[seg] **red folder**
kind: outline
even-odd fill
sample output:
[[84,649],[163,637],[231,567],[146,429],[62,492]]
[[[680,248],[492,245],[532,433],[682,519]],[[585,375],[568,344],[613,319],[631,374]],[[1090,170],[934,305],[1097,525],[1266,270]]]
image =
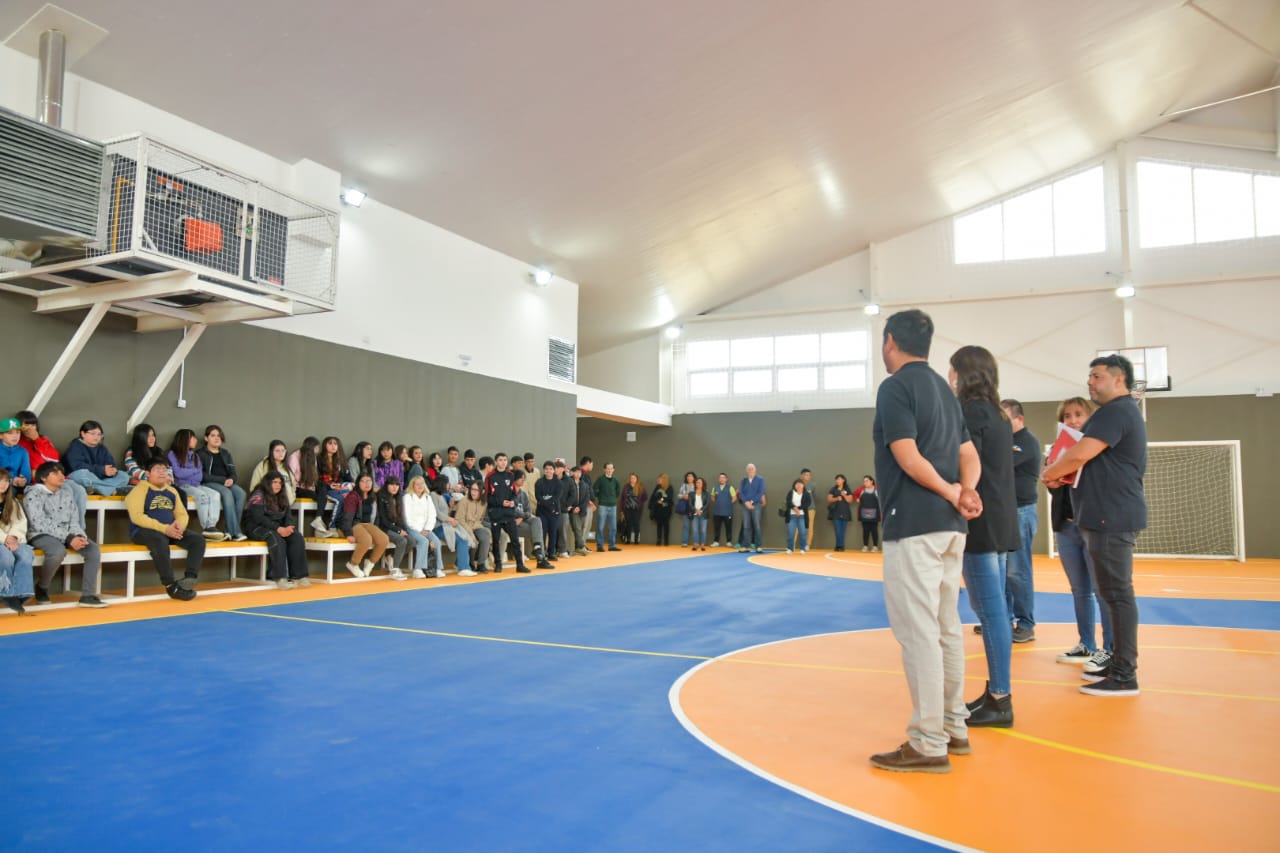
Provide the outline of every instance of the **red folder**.
[[[1048,454],[1047,461],[1051,464],[1057,461],[1066,451],[1077,443],[1082,437],[1082,433],[1059,423],[1056,439]],[[1079,471],[1066,475],[1062,479],[1065,484],[1074,484]]]

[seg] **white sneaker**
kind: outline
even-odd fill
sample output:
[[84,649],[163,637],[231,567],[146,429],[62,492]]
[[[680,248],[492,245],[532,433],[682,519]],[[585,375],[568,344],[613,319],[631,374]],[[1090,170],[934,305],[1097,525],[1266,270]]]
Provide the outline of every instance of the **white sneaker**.
[[404,581],[409,579],[409,576],[404,574],[399,568],[392,567],[388,578],[395,581]]
[[471,577],[478,576],[476,572],[469,569],[458,571],[458,576],[463,577]]
[[714,542],[710,543],[710,547],[719,547],[719,542],[717,541],[712,541]]
[[328,533],[328,528],[322,518],[315,518],[311,524],[311,529],[314,530],[317,536],[323,537]]
[[391,554],[385,554],[382,560],[382,565],[384,569],[390,571],[394,568],[393,558]]
[[787,555],[788,554],[794,553],[793,552],[791,548],[787,548],[786,551]]
[[340,529],[331,527],[326,530],[324,538],[335,539],[344,539],[345,537]]
[[309,577],[303,576],[305,577],[298,578],[295,582],[298,587],[306,588],[311,586],[311,582]]
[[247,541],[248,537],[242,533],[231,537],[233,541],[240,542]]
[[358,578],[365,577],[365,571],[360,567],[351,562],[347,562],[344,567],[354,576]]
[[560,554],[560,558],[564,558],[566,559],[571,557],[571,554],[567,551],[565,551]]
[[425,579],[426,575],[423,570],[419,569],[414,569],[411,575],[412,579]]
[[807,548],[803,548],[799,551],[803,554],[808,553],[808,549]]
[[869,551],[870,550],[867,546],[863,546],[861,550],[865,553]]
[[371,575],[374,568],[374,562],[367,558],[361,562],[361,568],[365,575]]
[[285,590],[294,588],[296,583],[286,578],[281,578],[276,580],[275,584],[277,589]]

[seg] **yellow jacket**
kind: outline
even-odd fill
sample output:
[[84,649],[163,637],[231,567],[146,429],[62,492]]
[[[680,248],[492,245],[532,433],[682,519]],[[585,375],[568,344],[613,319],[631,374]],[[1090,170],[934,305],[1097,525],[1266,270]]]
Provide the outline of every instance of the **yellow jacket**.
[[[164,532],[166,525],[146,514],[146,506],[147,494],[155,488],[153,484],[141,480],[127,495],[125,501],[131,523],[138,527]],[[186,507],[186,500],[171,484],[162,488],[170,497],[173,503],[174,520],[185,530],[188,525],[189,516]]]

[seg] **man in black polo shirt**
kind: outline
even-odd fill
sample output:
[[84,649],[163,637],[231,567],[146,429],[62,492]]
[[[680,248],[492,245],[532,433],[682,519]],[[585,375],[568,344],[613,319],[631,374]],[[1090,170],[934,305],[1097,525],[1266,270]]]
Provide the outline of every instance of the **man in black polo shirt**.
[[1015,644],[1035,641],[1034,596],[1034,585],[1031,550],[1038,527],[1038,489],[1040,484],[1041,450],[1037,437],[1026,427],[1022,404],[1013,398],[1001,401],[1001,406],[1008,417],[1013,431],[1014,474],[1018,524],[1020,533],[1020,549],[1007,555],[1006,595],[1009,611],[1015,623],[1012,639]]
[[907,742],[894,751],[871,756],[872,766],[895,771],[950,772],[949,754],[969,753],[964,695],[964,655],[958,600],[968,520],[981,514],[981,501],[975,489],[980,476],[979,456],[967,432],[960,405],[945,380],[929,367],[927,360],[933,332],[932,320],[921,310],[909,310],[892,315],[885,323],[882,356],[890,376],[879,387],[873,430],[876,472],[884,521],[884,592],[891,628],[900,646],[913,707]]
[[516,523],[516,496],[515,473],[507,468],[507,454],[499,452],[494,461],[494,470],[487,474],[485,480],[485,492],[487,496],[488,514],[492,527],[493,558],[496,572],[502,572],[504,556],[501,551],[501,533],[505,532],[513,545],[517,572],[526,573],[532,572],[524,563]]
[[1142,413],[1131,393],[1134,378],[1132,362],[1118,354],[1093,359],[1087,381],[1091,399],[1101,407],[1087,421],[1081,440],[1042,472],[1042,480],[1050,487],[1061,486],[1063,476],[1077,471],[1072,499],[1078,526],[1094,564],[1099,597],[1111,616],[1114,644],[1113,656],[1107,665],[1092,671],[1087,667],[1083,678],[1091,683],[1079,687],[1082,693],[1100,696],[1134,696],[1140,693],[1136,676],[1138,610],[1132,584],[1132,557],[1138,532],[1147,527],[1147,506],[1143,484],[1147,461],[1147,434]]

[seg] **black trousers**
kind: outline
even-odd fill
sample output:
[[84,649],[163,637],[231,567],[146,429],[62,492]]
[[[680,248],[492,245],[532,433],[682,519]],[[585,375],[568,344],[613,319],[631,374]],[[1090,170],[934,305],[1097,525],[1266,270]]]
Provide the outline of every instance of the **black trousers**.
[[629,542],[638,543],[639,539],[642,517],[642,511],[636,510],[634,511],[625,511],[623,522],[623,540]]
[[500,569],[503,562],[503,556],[500,550],[500,531],[506,531],[510,542],[514,545],[513,549],[518,570],[524,567],[522,551],[520,546],[516,518],[510,517],[496,519],[491,517],[492,547],[495,569]]
[[268,549],[268,577],[274,581],[287,577],[293,579],[305,577],[309,574],[304,537],[297,528],[290,537],[282,537],[274,528],[257,527],[246,531],[250,538],[265,542]]
[[713,515],[713,531],[712,540],[716,542],[722,542],[728,545],[732,544],[733,516]]
[[669,544],[670,532],[670,513],[666,514],[655,514],[654,519],[656,530],[656,544],[665,546]]
[[864,546],[879,546],[879,521],[861,521],[862,529],[862,537]]
[[544,554],[550,557],[555,557],[561,552],[560,541],[561,518],[558,513],[544,512],[540,510],[537,516],[542,520],[544,536]]
[[189,529],[185,530],[181,539],[173,539],[164,533],[146,528],[137,528],[131,537],[135,543],[143,545],[148,549],[161,581],[167,587],[174,582],[170,545],[177,545],[187,550],[185,576],[193,578],[197,577],[205,551],[205,540],[201,534]]
[[1114,646],[1110,667],[1109,677],[1118,681],[1135,681],[1138,655],[1137,636],[1139,613],[1132,582],[1133,551],[1138,533],[1125,531],[1105,532],[1080,528],[1080,532],[1093,563],[1100,606],[1107,608],[1111,623]]

